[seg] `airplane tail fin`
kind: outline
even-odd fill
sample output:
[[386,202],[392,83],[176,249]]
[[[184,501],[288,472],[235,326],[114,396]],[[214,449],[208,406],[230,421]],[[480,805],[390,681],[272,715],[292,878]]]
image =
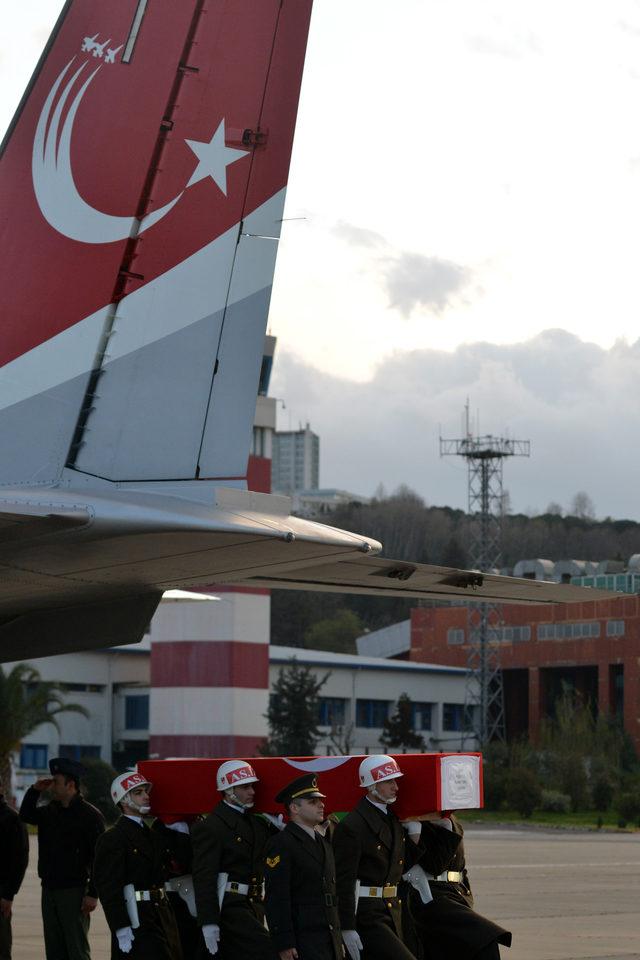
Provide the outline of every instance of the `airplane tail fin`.
[[69,0],[5,142],[0,159],[0,234],[3,240],[4,322],[0,342],[0,477],[2,483],[56,482],[65,468],[113,481],[155,481],[245,477],[312,0],[242,0],[212,5],[193,0],[170,5],[127,0],[115,5],[86,0]]

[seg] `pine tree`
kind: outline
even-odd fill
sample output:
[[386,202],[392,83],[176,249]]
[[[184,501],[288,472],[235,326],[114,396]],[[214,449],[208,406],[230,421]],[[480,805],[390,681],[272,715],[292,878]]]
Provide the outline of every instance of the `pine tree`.
[[318,728],[318,694],[330,674],[317,680],[308,666],[300,665],[294,656],[286,668],[281,668],[270,697],[269,706],[266,716],[269,728],[269,739],[261,751],[264,755],[277,756],[307,756],[312,755],[320,735]]
[[381,746],[386,749],[400,749],[404,754],[409,749],[417,751],[423,751],[425,746],[423,737],[415,732],[413,726],[413,720],[412,699],[405,693],[401,693],[396,706],[396,712],[385,721],[380,739]]

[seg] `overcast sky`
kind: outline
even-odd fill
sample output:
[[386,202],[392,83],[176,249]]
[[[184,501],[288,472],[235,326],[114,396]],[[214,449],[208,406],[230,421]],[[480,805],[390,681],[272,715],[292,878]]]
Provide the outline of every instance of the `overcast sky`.
[[[309,418],[322,442],[322,483],[370,494],[380,480],[389,488],[406,481],[433,503],[465,504],[463,465],[436,459],[438,422],[446,435],[457,435],[466,394],[481,416],[481,429],[532,439],[532,460],[507,465],[506,482],[516,509],[543,508],[550,499],[566,503],[578,488],[590,492],[599,515],[640,517],[636,491],[640,458],[637,454],[640,287],[640,3],[631,0],[371,0],[316,0],[294,149],[285,224],[272,302],[271,330],[280,338],[274,388],[287,402],[280,426]],[[6,126],[60,7],[60,0],[31,0],[4,10],[0,55],[0,129]]]

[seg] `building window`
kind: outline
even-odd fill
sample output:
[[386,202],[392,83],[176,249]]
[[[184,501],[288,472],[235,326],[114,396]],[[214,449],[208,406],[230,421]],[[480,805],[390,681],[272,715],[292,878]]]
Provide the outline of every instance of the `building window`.
[[599,638],[601,630],[599,622],[591,621],[590,622],[572,623],[542,624],[538,625],[537,630],[537,640],[577,639],[588,638]]
[[429,731],[433,729],[432,724],[432,720],[433,704],[422,702],[412,702],[412,726],[415,731]]
[[447,631],[447,644],[451,645],[464,644],[465,640],[465,633],[464,629],[459,629],[449,628]]
[[624,636],[625,632],[625,620],[608,620],[606,626],[606,634],[608,637],[617,636]]
[[318,725],[332,727],[345,724],[345,712],[346,700],[343,698],[320,697],[318,701]]
[[443,731],[448,732],[458,732],[464,729],[469,729],[470,723],[465,723],[465,709],[464,704],[455,704],[445,703],[443,706]]
[[98,745],[79,745],[61,744],[59,748],[58,755],[63,758],[79,761],[88,758],[100,758],[102,748]]
[[48,745],[44,744],[24,744],[21,746],[20,759],[20,767],[24,769],[46,770],[48,763]]
[[514,627],[509,627],[497,628],[492,631],[496,639],[502,642],[528,642],[531,638],[531,626],[516,626]]
[[373,699],[356,700],[356,726],[363,728],[382,728],[388,717],[390,701]]
[[143,694],[141,695],[131,695],[125,697],[125,728],[129,730],[146,730],[149,726],[149,694]]

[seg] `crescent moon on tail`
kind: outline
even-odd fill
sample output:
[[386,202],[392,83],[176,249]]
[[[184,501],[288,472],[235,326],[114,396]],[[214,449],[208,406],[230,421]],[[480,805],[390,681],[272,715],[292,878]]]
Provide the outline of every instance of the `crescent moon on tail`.
[[75,58],[73,58],[62,71],[53,85],[41,111],[35,134],[32,156],[32,176],[35,194],[42,214],[51,226],[66,237],[84,243],[99,244],[121,241],[152,226],[169,213],[183,195],[184,190],[168,203],[139,221],[135,216],[125,217],[106,214],[89,205],[79,193],[74,180],[71,162],[71,140],[75,118],[83,97],[101,67],[97,67],[86,79],[72,102],[60,132],[61,117],[73,87],[88,63],[82,63],[65,86],[54,109],[53,105],[59,89]]

